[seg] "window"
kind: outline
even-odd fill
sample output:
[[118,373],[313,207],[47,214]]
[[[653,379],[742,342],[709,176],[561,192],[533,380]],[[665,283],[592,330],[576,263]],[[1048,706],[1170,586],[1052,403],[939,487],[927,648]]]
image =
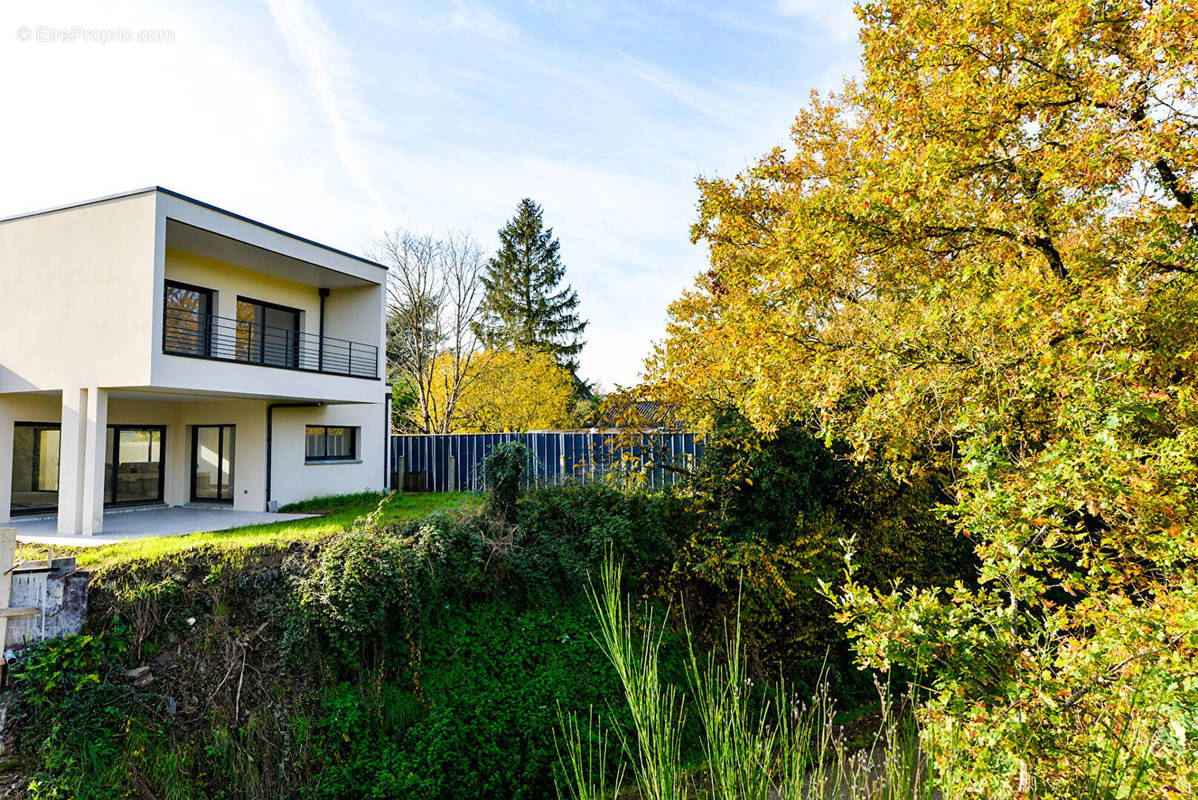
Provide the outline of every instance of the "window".
[[322,426],[308,426],[306,430],[306,462],[350,460],[356,459],[356,444],[358,428]]
[[164,334],[164,352],[195,356],[206,356],[210,354],[212,334],[213,290],[169,281],[165,285]]
[[36,513],[56,510],[58,503],[58,495],[60,432],[58,423],[15,422],[13,436],[10,514]]
[[295,368],[299,366],[298,353],[299,349],[300,311],[291,308],[239,297],[237,307],[236,360],[267,365]]
[[105,485],[105,505],[132,505],[162,503],[165,477],[162,462],[165,428],[160,426],[127,426],[113,425],[108,427],[106,446]]
[[193,502],[216,503],[233,503],[233,468],[235,460],[235,425],[197,425],[192,428],[191,498]]

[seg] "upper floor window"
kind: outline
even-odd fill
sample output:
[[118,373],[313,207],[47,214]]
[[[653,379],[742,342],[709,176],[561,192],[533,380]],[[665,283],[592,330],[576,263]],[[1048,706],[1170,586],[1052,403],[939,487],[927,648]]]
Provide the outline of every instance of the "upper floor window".
[[300,321],[300,310],[260,301],[239,297],[237,305],[236,359],[274,366],[299,367]]
[[313,462],[343,460],[352,460],[356,458],[356,444],[358,428],[337,426],[306,426],[306,462]]
[[212,336],[213,290],[167,280],[165,288],[164,331],[164,351],[187,355],[206,356],[210,354]]

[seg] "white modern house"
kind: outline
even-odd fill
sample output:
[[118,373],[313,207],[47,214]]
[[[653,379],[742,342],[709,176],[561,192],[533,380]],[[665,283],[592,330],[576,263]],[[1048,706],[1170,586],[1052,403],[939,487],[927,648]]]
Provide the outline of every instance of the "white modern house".
[[382,489],[387,480],[387,389],[384,378],[385,267],[159,187],[151,188],[0,220],[0,524],[21,515],[56,515],[59,534],[100,534],[106,509],[140,506],[213,505],[254,512],[320,495]]

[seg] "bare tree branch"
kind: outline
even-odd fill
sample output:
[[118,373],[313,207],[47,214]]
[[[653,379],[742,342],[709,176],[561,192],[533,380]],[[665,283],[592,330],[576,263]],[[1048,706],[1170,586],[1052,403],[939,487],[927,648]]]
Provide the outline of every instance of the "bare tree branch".
[[448,233],[441,237],[398,231],[386,234],[375,244],[375,258],[388,266],[388,376],[407,383],[417,400],[414,424],[425,433],[449,433],[455,426],[458,399],[478,371],[478,360],[486,357],[483,347],[473,333],[482,298],[481,276],[485,262],[481,249],[468,233]]

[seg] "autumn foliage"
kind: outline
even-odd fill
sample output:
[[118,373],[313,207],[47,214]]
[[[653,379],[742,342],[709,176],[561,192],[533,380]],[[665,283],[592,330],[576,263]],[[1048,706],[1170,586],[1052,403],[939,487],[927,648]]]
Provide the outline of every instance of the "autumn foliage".
[[946,787],[983,796],[1191,796],[1198,788],[1198,523],[1194,516],[1198,478],[1198,219],[1193,182],[1198,173],[1198,5],[1191,0],[1014,0],[890,0],[862,4],[863,77],[832,96],[814,97],[793,123],[790,147],[773,151],[740,176],[700,181],[700,215],[692,233],[710,247],[711,269],[672,307],[669,337],[652,364],[657,380],[712,405],[733,405],[765,433],[798,422],[863,459],[881,459],[903,481],[946,475],[941,513],[974,547],[981,566],[977,587],[876,592],[852,573],[830,588],[864,665],[911,667],[932,681],[921,719]]
[[[512,348],[502,350],[484,351],[471,363],[461,380],[457,382],[458,392],[453,404],[455,417],[448,423],[447,433],[505,432],[559,429],[569,427],[574,397],[574,381],[570,372],[558,364],[552,352]],[[455,384],[449,377],[454,367],[453,354],[442,354],[434,364],[432,385],[436,408],[450,407],[447,396]]]

